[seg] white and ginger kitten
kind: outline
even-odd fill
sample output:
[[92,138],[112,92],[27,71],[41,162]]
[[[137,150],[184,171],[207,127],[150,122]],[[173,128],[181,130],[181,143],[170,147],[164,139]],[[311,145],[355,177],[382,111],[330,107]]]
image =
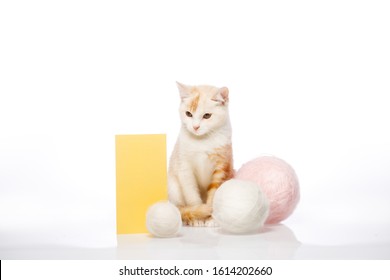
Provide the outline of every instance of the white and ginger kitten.
[[211,217],[213,197],[216,190],[223,182],[233,177],[232,147],[231,138],[231,127],[228,110],[229,98],[229,90],[225,87],[219,88],[211,86],[188,86],[177,83],[181,99],[179,110],[182,126],[170,160],[168,175],[168,190],[169,200],[179,208],[184,224],[192,226],[216,226]]

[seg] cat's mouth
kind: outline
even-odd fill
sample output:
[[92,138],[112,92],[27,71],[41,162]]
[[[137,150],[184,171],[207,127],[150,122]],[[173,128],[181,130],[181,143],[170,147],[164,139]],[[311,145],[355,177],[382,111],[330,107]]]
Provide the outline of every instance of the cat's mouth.
[[196,137],[202,137],[208,134],[208,131],[204,129],[201,127],[191,127],[187,126],[187,131],[191,134]]
[[208,132],[198,130],[194,131],[196,130],[192,130],[192,134],[197,137],[203,137],[208,134],[206,133]]
[[195,129],[191,128],[191,129],[188,128],[187,130],[192,134],[195,136],[200,136],[204,134],[202,133],[204,132],[200,131],[200,129]]
[[198,130],[193,130],[192,133],[197,136],[200,136],[204,134]]

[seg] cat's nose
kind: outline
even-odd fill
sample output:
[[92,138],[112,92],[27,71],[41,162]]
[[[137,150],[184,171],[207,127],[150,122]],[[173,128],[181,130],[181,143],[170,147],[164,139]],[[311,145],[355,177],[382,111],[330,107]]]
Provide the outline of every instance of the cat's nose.
[[194,125],[193,128],[196,132],[200,127],[199,125]]

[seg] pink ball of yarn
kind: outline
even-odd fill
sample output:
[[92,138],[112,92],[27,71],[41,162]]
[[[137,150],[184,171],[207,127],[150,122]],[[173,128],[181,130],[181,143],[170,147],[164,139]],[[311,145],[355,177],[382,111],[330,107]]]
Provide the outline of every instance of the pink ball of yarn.
[[270,205],[269,216],[265,223],[271,224],[278,223],[291,215],[299,201],[300,197],[299,183],[296,173],[290,165],[281,159],[271,156],[261,156],[243,165],[236,173],[235,177],[236,179],[252,181],[258,184],[268,199]]

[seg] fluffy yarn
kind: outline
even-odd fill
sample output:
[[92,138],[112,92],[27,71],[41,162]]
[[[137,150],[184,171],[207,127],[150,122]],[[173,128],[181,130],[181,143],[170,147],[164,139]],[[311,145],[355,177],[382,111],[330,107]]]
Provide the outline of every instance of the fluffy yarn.
[[262,191],[267,197],[270,204],[270,212],[266,222],[269,224],[278,223],[291,215],[299,201],[300,197],[299,183],[296,173],[290,165],[281,159],[271,156],[261,156],[243,165],[237,172],[235,176],[236,179],[251,181],[259,185]]
[[232,233],[249,233],[257,230],[262,227],[268,215],[269,205],[265,195],[263,195],[258,185],[252,182],[232,179],[223,183],[216,191],[213,202],[213,217],[221,227],[222,229]]
[[146,225],[149,232],[153,235],[157,237],[173,237],[178,233],[181,228],[182,224],[181,215],[179,209],[170,202],[159,202],[152,205],[148,210],[146,216]]

